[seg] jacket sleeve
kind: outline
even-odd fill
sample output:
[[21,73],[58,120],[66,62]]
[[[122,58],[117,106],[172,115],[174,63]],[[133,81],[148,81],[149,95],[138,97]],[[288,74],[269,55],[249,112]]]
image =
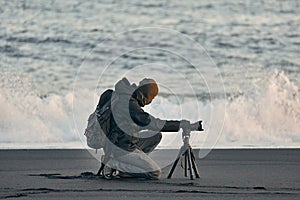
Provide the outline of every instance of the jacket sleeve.
[[179,131],[180,127],[180,121],[174,120],[171,121],[167,120],[166,119],[165,124],[161,130],[163,132],[175,132]]
[[134,104],[131,104],[130,107],[130,115],[132,119],[136,124],[144,129],[153,130],[153,131],[172,132],[177,132],[180,128],[180,121],[174,120],[162,120],[158,118],[153,117],[153,116],[146,112],[140,107]]

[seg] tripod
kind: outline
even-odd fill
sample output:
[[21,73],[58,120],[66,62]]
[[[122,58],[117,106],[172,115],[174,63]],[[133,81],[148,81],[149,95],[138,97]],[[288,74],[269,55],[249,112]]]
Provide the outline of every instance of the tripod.
[[170,179],[178,163],[179,159],[183,156],[184,156],[184,176],[186,177],[188,176],[188,172],[189,170],[190,179],[193,180],[194,178],[194,173],[196,178],[200,178],[200,177],[194,155],[193,150],[189,143],[190,134],[191,130],[187,130],[183,129],[182,135],[183,139],[183,145],[180,150],[178,155],[171,169],[167,178]]

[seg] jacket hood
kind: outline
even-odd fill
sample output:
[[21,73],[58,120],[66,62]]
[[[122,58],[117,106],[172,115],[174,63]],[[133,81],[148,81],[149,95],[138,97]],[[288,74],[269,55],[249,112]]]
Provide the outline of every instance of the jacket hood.
[[142,107],[146,105],[146,99],[142,93],[138,90],[137,90],[138,88],[136,84],[130,84],[130,82],[125,78],[121,79],[123,80],[118,81],[115,85],[115,90],[118,94],[127,95],[131,97],[129,98],[133,98],[137,100],[138,104]]
[[134,84],[131,85],[129,81],[125,78],[121,79],[123,80],[118,81],[115,85],[115,91],[120,94],[126,94],[132,96],[134,92],[137,88],[138,87]]

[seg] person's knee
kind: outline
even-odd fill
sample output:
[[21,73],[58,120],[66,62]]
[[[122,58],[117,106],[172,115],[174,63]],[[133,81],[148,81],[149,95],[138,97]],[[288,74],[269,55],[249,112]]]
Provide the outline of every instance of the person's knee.
[[160,132],[150,138],[147,139],[147,143],[149,144],[145,145],[144,146],[142,150],[144,153],[149,153],[153,151],[157,146],[160,142],[162,138],[162,134]]
[[158,133],[157,133],[155,138],[155,142],[158,143],[161,141],[162,137],[162,133],[160,132]]

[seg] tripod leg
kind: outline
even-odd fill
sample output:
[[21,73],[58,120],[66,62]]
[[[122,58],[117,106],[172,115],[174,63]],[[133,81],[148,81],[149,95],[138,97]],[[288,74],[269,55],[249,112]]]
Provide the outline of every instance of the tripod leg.
[[192,163],[193,169],[195,173],[196,178],[200,178],[199,172],[198,169],[195,158],[192,148],[190,147],[189,151],[190,151]]
[[178,162],[180,158],[179,156],[174,162],[174,163],[171,170],[170,170],[169,174],[167,178],[170,179],[173,173]]
[[101,163],[101,165],[97,173],[97,176],[100,176],[102,171],[103,171],[103,169],[105,165],[104,163]]
[[192,167],[191,154],[190,150],[188,148],[187,153],[188,159],[187,157],[188,161],[188,165],[190,174],[190,179],[193,180],[194,179],[193,176],[193,171]]
[[169,173],[167,178],[170,179],[172,175],[179,160],[181,156],[183,151],[183,147],[182,147],[179,152],[175,161],[174,162],[174,163]]
[[184,176],[187,177],[188,175],[187,170],[188,172],[188,165],[187,167],[188,161],[188,153],[187,150],[184,154]]
[[105,163],[107,163],[109,161],[110,157],[104,154],[103,156],[102,154],[101,161],[101,165],[97,173],[97,176],[100,176],[102,171],[103,171],[104,167],[105,167]]

